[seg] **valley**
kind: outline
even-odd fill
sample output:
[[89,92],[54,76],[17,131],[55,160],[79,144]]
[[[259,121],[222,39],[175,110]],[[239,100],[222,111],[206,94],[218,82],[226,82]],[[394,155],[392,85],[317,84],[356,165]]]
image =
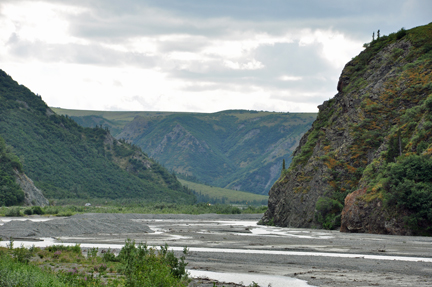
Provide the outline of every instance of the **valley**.
[[138,146],[151,157],[170,170],[174,171],[178,177],[187,180],[214,186],[266,195],[273,184],[280,176],[283,160],[289,165],[291,161],[291,156],[301,137],[310,127],[317,115],[313,113],[283,113],[241,110],[231,110],[214,113],[140,112],[129,112],[83,111],[52,108],[58,115],[66,115],[84,127],[102,127],[110,129],[114,137],[121,139]]

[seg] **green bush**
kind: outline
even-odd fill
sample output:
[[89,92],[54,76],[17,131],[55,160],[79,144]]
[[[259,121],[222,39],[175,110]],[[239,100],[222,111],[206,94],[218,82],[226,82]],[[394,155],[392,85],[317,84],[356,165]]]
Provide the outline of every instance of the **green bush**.
[[28,208],[24,210],[24,214],[27,215],[32,215],[33,213],[32,209],[30,208]]
[[6,213],[5,216],[12,217],[17,217],[22,216],[21,211],[20,213],[20,208],[18,207],[11,207],[13,208],[9,208]]
[[332,229],[338,226],[340,226],[340,222],[341,218],[340,214],[344,206],[338,201],[334,199],[327,197],[322,197],[317,200],[316,206],[317,211],[316,216],[317,221],[322,224],[323,228],[328,229]]
[[396,34],[396,39],[398,40],[403,38],[407,33],[408,32],[404,29],[406,28],[401,28]]
[[43,215],[44,213],[40,206],[33,206],[32,209],[32,213],[35,214],[39,215]]
[[81,254],[81,249],[80,244],[75,244],[74,246],[56,245],[48,246],[44,249],[50,252],[63,251],[70,251],[77,254]]
[[43,212],[45,213],[43,214],[51,214],[55,215],[59,213],[59,208],[57,207],[52,206],[48,206],[46,207],[45,207]]
[[430,94],[426,100],[425,99],[424,106],[430,111],[432,111],[432,93],[431,96]]
[[432,235],[432,160],[430,156],[425,156],[413,155],[402,159],[400,162],[388,164],[387,175],[390,178],[385,187],[386,192],[385,201],[388,208],[396,207],[400,209],[408,210],[409,214],[405,218],[407,226],[415,231],[428,233]]
[[21,246],[21,247],[13,249],[13,253],[14,259],[18,262],[26,264],[29,262],[32,255],[32,252],[28,249],[23,246]]
[[101,254],[103,254],[102,257],[104,262],[119,262],[119,260],[111,250],[110,248],[105,252]]
[[187,286],[187,274],[185,268],[187,264],[184,261],[187,250],[186,247],[183,255],[179,259],[175,257],[173,251],[168,251],[167,245],[160,247],[162,248],[158,251],[152,248],[148,248],[146,244],[141,243],[135,246],[135,242],[128,239],[118,256],[123,265],[122,272],[125,276],[125,286],[129,287],[136,286],[147,286],[151,287],[164,286]]
[[39,287],[59,287],[68,286],[60,281],[55,274],[45,272],[38,267],[27,264],[24,264],[15,260],[8,255],[0,253],[0,286],[4,286],[7,287],[12,286]]

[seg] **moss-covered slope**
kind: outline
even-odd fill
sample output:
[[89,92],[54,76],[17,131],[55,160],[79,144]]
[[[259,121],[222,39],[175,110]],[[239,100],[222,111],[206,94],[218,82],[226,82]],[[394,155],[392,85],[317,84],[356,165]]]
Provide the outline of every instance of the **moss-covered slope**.
[[135,198],[146,201],[194,202],[194,196],[179,183],[177,179],[164,168],[144,154],[139,148],[113,138],[107,130],[100,127],[94,128],[83,128],[67,117],[56,115],[40,98],[25,87],[16,83],[10,76],[0,70],[0,134],[20,158],[25,172],[44,193],[47,198],[86,198],[90,197],[105,198]]
[[[282,226],[335,228],[342,223],[344,231],[399,234],[420,233],[429,233],[432,222],[432,174],[431,166],[432,160],[432,24],[407,30],[402,29],[396,33],[384,36],[368,44],[365,50],[346,65],[341,75],[336,96],[319,107],[319,114],[311,129],[305,134],[294,154],[293,162],[270,191],[269,208],[263,219],[263,223],[272,223]],[[345,203],[346,196],[357,189],[356,194],[351,194]]]

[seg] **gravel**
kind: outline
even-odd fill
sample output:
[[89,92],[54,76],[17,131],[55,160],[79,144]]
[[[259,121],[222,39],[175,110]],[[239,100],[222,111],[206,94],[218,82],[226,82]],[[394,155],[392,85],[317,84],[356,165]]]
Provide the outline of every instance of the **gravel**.
[[49,221],[41,222],[35,222],[30,220],[20,221],[11,221],[6,223],[0,227],[0,237],[4,238],[47,237],[72,236],[106,234],[133,233],[154,233],[147,225],[132,221],[133,215],[115,214],[80,214],[65,218],[57,218]]
[[207,214],[196,215],[180,214],[125,214],[88,213],[84,214],[77,214],[73,216],[64,218],[55,218],[48,221],[40,222],[28,220],[22,221],[17,221],[13,220],[0,226],[0,237],[4,239],[15,238],[31,238],[48,237],[92,235],[142,233],[155,233],[147,225],[135,220],[140,219],[148,220],[157,219],[195,220],[216,220],[230,219],[257,220],[262,215],[250,214],[229,215]]

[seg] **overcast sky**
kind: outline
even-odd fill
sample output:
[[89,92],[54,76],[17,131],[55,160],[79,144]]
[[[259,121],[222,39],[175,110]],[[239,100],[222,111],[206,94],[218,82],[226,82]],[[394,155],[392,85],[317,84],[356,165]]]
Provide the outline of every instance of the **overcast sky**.
[[0,68],[44,99],[49,106],[73,109],[212,112],[229,109],[245,109],[290,112],[316,112],[319,104],[335,95],[338,78],[345,64],[362,50],[363,44],[370,41],[374,31],[381,30],[381,35],[386,35],[403,27],[407,29],[432,22],[432,0],[307,0],[301,1],[279,0],[47,0],[40,1],[0,0]]

